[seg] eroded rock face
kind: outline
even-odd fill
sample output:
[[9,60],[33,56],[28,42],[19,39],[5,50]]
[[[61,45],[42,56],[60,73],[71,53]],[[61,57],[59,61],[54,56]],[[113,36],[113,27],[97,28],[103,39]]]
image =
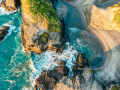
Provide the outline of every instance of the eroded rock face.
[[[30,6],[26,5],[28,4],[26,0],[24,1],[25,0],[21,0],[22,6],[22,18],[21,33],[21,38],[23,46],[25,50],[25,51],[29,51],[37,53],[41,53],[49,49],[52,50],[54,49],[56,53],[57,52],[61,49],[62,45],[64,45],[64,36],[62,30],[62,26],[60,32],[56,32],[55,30],[51,31],[49,31],[49,28],[56,27],[57,27],[56,24],[52,26],[49,26],[48,23],[47,18],[46,20],[44,16],[43,16],[42,15],[41,20],[42,18],[43,17],[43,20],[44,21],[40,21],[34,20],[34,17],[36,18],[39,17],[35,15],[35,17],[32,11],[31,13],[30,9],[29,11]],[[40,11],[39,13],[41,13]],[[40,2],[41,4],[41,1]],[[53,10],[53,7],[52,8]]]
[[5,26],[1,28],[0,31],[0,41],[2,41],[7,34],[9,29],[9,27],[7,26]]
[[17,10],[20,5],[20,0],[2,0],[1,4],[0,5],[2,7],[7,11],[12,11]]

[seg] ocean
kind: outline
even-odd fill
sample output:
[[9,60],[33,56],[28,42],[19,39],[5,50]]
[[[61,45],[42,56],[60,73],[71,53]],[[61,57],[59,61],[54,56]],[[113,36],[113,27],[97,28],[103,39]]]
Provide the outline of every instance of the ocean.
[[[66,46],[67,46],[60,55],[55,53],[51,51],[47,51],[41,54],[42,55],[29,52],[25,52],[23,48],[22,49],[21,34],[21,26],[22,20],[21,16],[21,12],[20,8],[17,12],[8,12],[6,11],[2,8],[0,8],[0,27],[6,26],[10,26],[10,28],[8,33],[4,39],[0,43],[0,90],[32,90],[33,88],[35,78],[39,76],[40,72],[41,74],[43,70],[50,70],[57,66],[60,61],[66,61],[70,72],[69,73],[70,76],[73,76],[72,69],[76,60],[77,55],[80,53],[84,54],[87,58],[89,63],[91,66],[92,67],[100,65],[102,62],[102,57],[101,52],[104,50],[99,47],[101,47],[99,43],[92,34],[83,29],[83,25],[79,22],[80,25],[82,29],[77,28],[72,22],[77,20],[77,23],[80,19],[81,21],[81,18],[77,18],[77,14],[74,9],[72,12],[74,11],[73,16],[71,13],[70,8],[67,15],[69,16],[68,20],[66,17],[66,31],[70,38],[71,44],[73,46],[69,46],[69,45],[66,41]],[[55,59],[57,58],[58,60]]]

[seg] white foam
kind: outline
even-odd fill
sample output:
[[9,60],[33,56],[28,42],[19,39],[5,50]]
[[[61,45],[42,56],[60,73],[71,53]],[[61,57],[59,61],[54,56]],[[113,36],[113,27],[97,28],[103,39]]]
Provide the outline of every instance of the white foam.
[[7,11],[2,7],[0,7],[0,16],[3,15],[8,15],[12,13],[14,13],[18,11],[20,11],[20,7],[19,6],[18,10],[11,11]]
[[23,87],[22,90],[33,90],[33,88],[32,87],[28,88],[27,87]]
[[59,65],[57,64],[62,61],[66,61],[67,62],[66,66],[67,64],[68,68],[72,69],[73,66],[76,60],[77,52],[77,51],[72,49],[72,47],[67,48],[69,49],[63,51],[61,54],[57,54],[51,51],[49,51],[49,50],[44,53],[43,53],[39,55],[40,54],[34,54],[35,56],[34,61],[33,59],[34,65],[34,66],[36,73],[32,73],[34,74],[34,78],[37,78],[42,71],[45,70],[50,70]]

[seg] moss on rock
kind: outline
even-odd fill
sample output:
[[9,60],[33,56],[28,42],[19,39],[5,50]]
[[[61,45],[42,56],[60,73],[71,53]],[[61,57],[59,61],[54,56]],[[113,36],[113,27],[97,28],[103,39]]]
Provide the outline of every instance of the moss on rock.
[[41,38],[42,42],[46,43],[48,39],[48,33],[47,32],[43,32],[43,35],[42,33]]

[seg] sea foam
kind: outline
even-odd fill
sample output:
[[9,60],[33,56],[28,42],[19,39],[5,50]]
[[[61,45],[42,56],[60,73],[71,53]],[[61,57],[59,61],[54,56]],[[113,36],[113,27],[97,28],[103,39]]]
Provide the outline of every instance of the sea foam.
[[[32,74],[34,74],[34,78],[37,78],[39,75],[40,74],[45,70],[51,70],[55,68],[56,66],[60,66],[57,64],[62,61],[65,61],[66,62],[66,66],[70,69],[71,72],[72,67],[73,69],[74,64],[76,61],[76,57],[78,53],[77,52],[77,51],[72,49],[72,47],[69,47],[69,48],[65,50],[60,54],[55,53],[49,50],[41,54],[34,54],[34,58],[33,61],[34,67],[36,72]],[[68,74],[71,75],[72,75],[72,73]]]
[[7,11],[2,7],[0,7],[0,16],[3,15],[8,15],[12,13],[14,13],[18,11],[20,11],[20,6],[17,10],[11,11]]

